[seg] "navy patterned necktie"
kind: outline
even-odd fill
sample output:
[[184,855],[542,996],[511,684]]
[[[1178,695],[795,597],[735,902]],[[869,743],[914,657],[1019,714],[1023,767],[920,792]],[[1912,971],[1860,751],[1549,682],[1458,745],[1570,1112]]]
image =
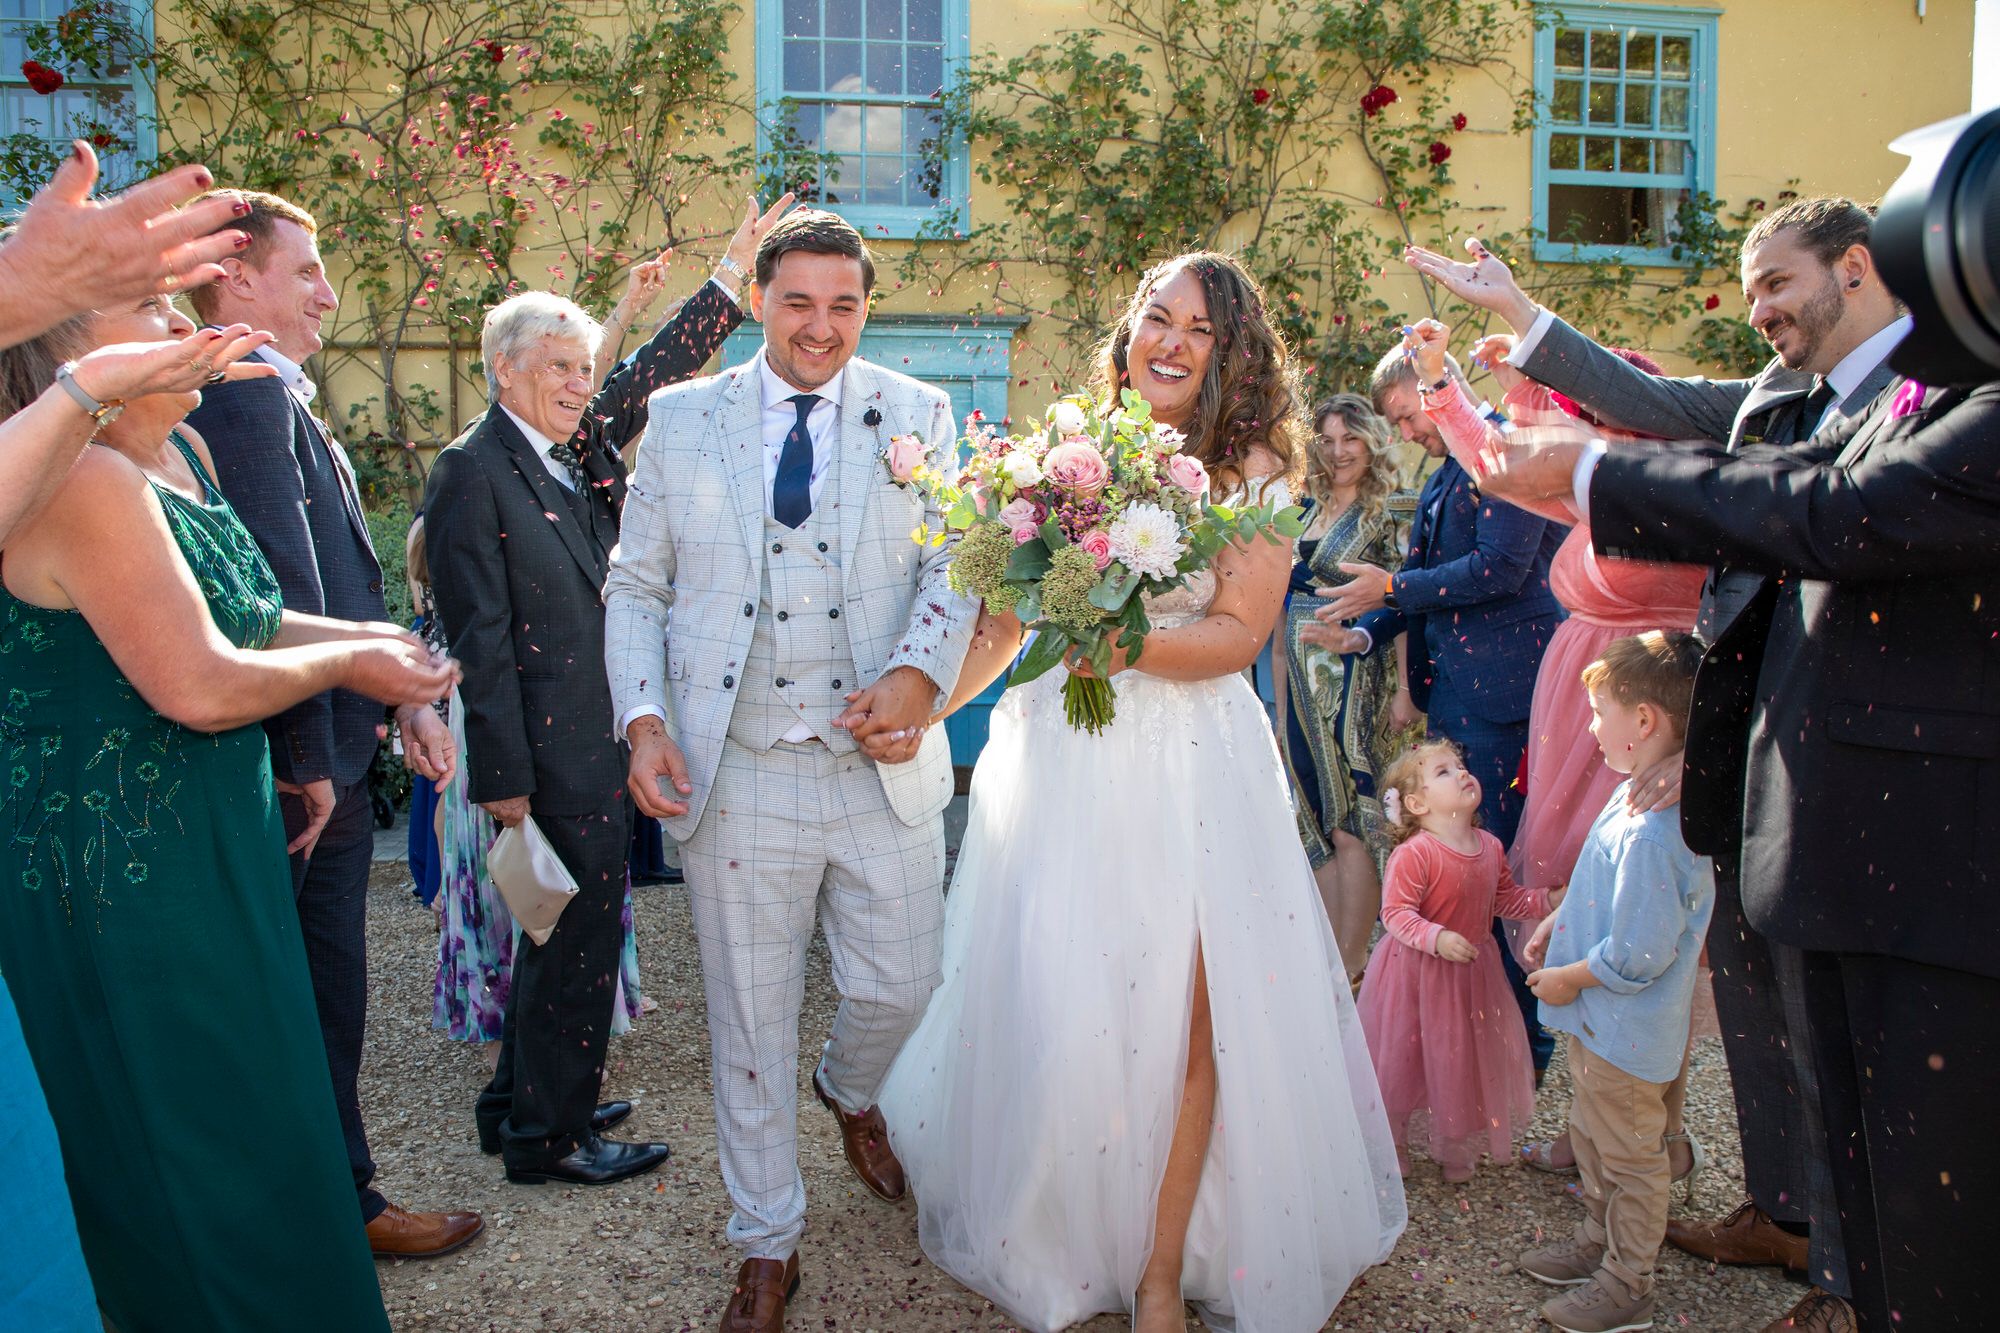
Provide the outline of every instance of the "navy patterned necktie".
[[583,469],[581,456],[574,446],[566,441],[559,441],[552,444],[549,450],[549,458],[564,468],[578,493],[583,493],[587,484]]
[[786,400],[794,406],[797,414],[796,421],[785,438],[772,490],[772,516],[787,527],[796,528],[806,520],[812,509],[810,488],[813,465],[813,446],[807,426],[808,417],[821,400],[818,395],[807,393],[792,396]]

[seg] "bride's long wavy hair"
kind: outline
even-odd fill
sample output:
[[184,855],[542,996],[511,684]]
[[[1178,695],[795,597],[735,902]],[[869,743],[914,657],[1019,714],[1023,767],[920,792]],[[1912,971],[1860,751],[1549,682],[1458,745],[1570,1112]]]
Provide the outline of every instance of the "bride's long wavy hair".
[[1299,397],[1284,338],[1268,321],[1265,300],[1255,280],[1230,255],[1205,251],[1186,253],[1155,265],[1145,273],[1123,313],[1098,348],[1096,378],[1099,395],[1109,397],[1132,384],[1127,357],[1133,331],[1158,287],[1184,270],[1193,274],[1201,285],[1215,342],[1188,428],[1185,450],[1205,464],[1220,496],[1243,483],[1245,462],[1258,446],[1267,449],[1279,461],[1278,476],[1295,485],[1300,468]]

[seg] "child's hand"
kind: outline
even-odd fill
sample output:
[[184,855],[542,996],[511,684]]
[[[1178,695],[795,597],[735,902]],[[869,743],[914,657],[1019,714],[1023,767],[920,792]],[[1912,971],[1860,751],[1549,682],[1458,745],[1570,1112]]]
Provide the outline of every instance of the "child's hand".
[[1581,987],[1568,976],[1566,968],[1542,968],[1528,975],[1526,982],[1538,999],[1555,1006],[1571,1004],[1580,994]]
[[1412,326],[1405,326],[1403,347],[1416,366],[1421,384],[1427,386],[1439,382],[1445,375],[1445,358],[1449,337],[1449,327],[1435,320],[1425,319]]
[[1491,334],[1481,339],[1470,351],[1475,364],[1489,370],[1493,375],[1503,394],[1509,392],[1527,379],[1526,375],[1514,367],[1508,360],[1517,342],[1511,334]]
[[1474,962],[1478,956],[1477,948],[1464,937],[1456,932],[1445,930],[1438,936],[1435,947],[1436,955],[1444,960],[1462,964],[1468,964]]
[[1523,959],[1529,967],[1539,969],[1545,964],[1547,951],[1554,928],[1555,914],[1553,910],[1538,925],[1522,948]]

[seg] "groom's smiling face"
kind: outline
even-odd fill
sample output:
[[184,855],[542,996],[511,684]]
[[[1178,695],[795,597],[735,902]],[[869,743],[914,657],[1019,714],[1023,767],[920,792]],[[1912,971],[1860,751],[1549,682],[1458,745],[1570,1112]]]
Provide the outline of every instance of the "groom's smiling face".
[[855,352],[867,317],[867,287],[861,262],[845,255],[792,250],[779,257],[768,285],[758,284],[751,290],[751,313],[764,327],[767,363],[779,377],[801,391],[817,390],[839,373]]

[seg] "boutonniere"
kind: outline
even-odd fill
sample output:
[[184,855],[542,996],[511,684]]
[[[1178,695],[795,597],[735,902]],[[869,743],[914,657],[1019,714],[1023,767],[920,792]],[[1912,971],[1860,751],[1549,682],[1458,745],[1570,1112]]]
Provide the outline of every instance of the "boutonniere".
[[891,435],[880,454],[892,481],[900,487],[908,488],[922,471],[927,451],[922,438],[913,434]]
[[1926,386],[1913,380],[1904,382],[1893,397],[1889,415],[1891,421],[1915,414],[1923,409],[1927,391]]

